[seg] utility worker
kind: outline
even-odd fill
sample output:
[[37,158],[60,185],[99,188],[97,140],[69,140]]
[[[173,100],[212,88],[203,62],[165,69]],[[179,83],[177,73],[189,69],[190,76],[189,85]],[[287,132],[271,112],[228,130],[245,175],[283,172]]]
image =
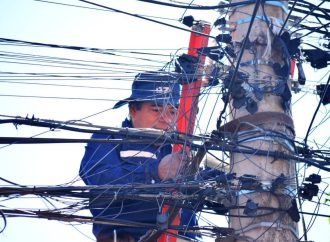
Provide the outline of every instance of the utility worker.
[[[139,183],[146,184],[158,183],[175,177],[183,163],[181,153],[171,154],[172,149],[171,145],[167,144],[161,146],[153,144],[122,144],[118,145],[110,144],[101,144],[89,143],[86,147],[85,155],[82,160],[79,174],[83,180],[88,185],[105,185]],[[151,72],[137,74],[132,85],[132,93],[130,97],[120,101],[114,105],[114,109],[118,108],[128,103],[130,119],[123,120],[122,127],[135,128],[151,128],[163,130],[174,130],[180,94],[180,86],[171,74]],[[110,201],[102,205],[96,199],[90,199],[90,209],[94,218],[100,218],[104,219],[109,218],[143,223],[156,224],[156,219],[160,209],[159,205],[156,200],[152,202],[134,200]],[[149,230],[146,228],[141,228],[99,224],[95,223],[93,226],[93,232],[98,242],[135,242]],[[197,225],[195,213],[191,210],[183,209],[181,215],[181,225]],[[117,137],[101,134],[93,134],[92,139],[116,138]],[[182,234],[191,238],[195,238],[194,234]]]

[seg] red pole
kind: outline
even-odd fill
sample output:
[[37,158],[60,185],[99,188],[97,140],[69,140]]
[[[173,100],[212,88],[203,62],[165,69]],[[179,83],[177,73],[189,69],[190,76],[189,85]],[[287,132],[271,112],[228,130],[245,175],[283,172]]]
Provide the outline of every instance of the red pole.
[[[177,131],[188,134],[192,134],[194,130],[194,127],[197,113],[199,96],[202,81],[201,79],[201,75],[198,75],[197,81],[186,84],[185,83],[182,87],[178,112]],[[200,22],[191,28],[193,31],[202,33],[202,35],[192,32],[190,38],[189,44],[188,55],[199,57],[198,67],[203,67],[205,62],[205,56],[198,56],[197,50],[204,47],[207,47],[208,43],[208,36],[210,32],[210,25],[205,22]],[[176,144],[173,148],[173,152],[177,152],[181,149],[181,145]]]
[[[188,83],[183,85],[182,88],[178,110],[177,131],[188,134],[193,134],[198,106],[199,95],[202,81],[201,79],[201,75],[198,75],[198,79],[194,82]],[[205,62],[205,56],[199,56],[197,50],[204,47],[207,47],[208,43],[208,36],[210,32],[210,25],[205,22],[200,22],[191,28],[193,31],[202,33],[202,35],[192,32],[190,36],[188,55],[199,57],[198,67],[203,67]],[[163,233],[158,240],[158,242],[176,242],[176,237],[169,234],[176,234],[179,232],[175,230],[167,230],[168,233]],[[179,213],[172,222],[171,225],[179,225],[180,223]],[[182,145],[175,144],[173,147],[173,153],[180,151],[182,147]],[[164,205],[162,209],[162,213],[166,213],[170,206]],[[187,146],[186,148],[187,152],[189,149]]]

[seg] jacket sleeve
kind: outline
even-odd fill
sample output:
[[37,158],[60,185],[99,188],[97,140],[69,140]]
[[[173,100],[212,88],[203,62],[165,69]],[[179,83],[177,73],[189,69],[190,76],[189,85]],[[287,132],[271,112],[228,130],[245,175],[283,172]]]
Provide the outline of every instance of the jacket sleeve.
[[[121,164],[120,158],[118,154],[116,145],[110,144],[102,144],[88,143],[85,149],[85,153],[82,159],[80,167],[79,175],[87,185],[94,185],[117,184],[124,182],[122,178],[124,174],[122,169]],[[107,138],[94,134],[91,138]]]
[[[120,154],[120,146],[109,144],[101,144],[89,143],[86,147],[85,153],[81,162],[79,174],[80,176],[87,185],[123,184],[132,183],[149,183],[151,179],[159,181],[157,169],[158,169],[158,160],[151,159],[140,163],[137,162],[136,158],[132,157],[132,158],[121,159]],[[107,138],[97,135],[93,135],[92,138]]]

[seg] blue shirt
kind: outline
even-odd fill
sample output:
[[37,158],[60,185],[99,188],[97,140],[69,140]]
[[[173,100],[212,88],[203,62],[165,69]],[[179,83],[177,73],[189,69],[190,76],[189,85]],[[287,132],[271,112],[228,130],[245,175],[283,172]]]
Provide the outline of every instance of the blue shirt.
[[[106,185],[138,183],[144,184],[148,184],[161,181],[158,175],[158,165],[162,158],[171,152],[172,148],[170,144],[159,146],[152,144],[122,144],[118,145],[112,144],[104,144],[88,143],[81,164],[79,173],[84,182],[88,185]],[[156,224],[156,217],[159,211],[159,206],[156,201],[150,202],[134,200],[112,201],[108,201],[105,203],[96,198],[91,198],[89,206],[93,217],[105,219],[107,218],[154,224]],[[97,238],[113,236],[113,230],[115,229],[117,234],[129,234],[137,240],[147,232],[148,228],[138,228],[99,224],[94,223],[93,226],[93,233]],[[196,217],[192,210],[183,209],[181,216],[181,225],[197,225]],[[119,138],[104,134],[93,134],[91,139],[96,139]],[[132,127],[131,122],[127,119],[123,122],[122,127]],[[195,235],[185,234],[190,237],[195,239]]]

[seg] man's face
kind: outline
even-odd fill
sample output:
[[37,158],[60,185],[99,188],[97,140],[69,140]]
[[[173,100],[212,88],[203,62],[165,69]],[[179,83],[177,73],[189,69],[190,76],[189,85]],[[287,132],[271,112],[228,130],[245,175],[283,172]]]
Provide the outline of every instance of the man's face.
[[130,115],[134,128],[153,128],[157,129],[166,130],[172,129],[175,125],[176,120],[177,116],[177,109],[169,105],[165,106],[161,106],[151,102],[143,102],[140,111],[134,106],[130,107]]

